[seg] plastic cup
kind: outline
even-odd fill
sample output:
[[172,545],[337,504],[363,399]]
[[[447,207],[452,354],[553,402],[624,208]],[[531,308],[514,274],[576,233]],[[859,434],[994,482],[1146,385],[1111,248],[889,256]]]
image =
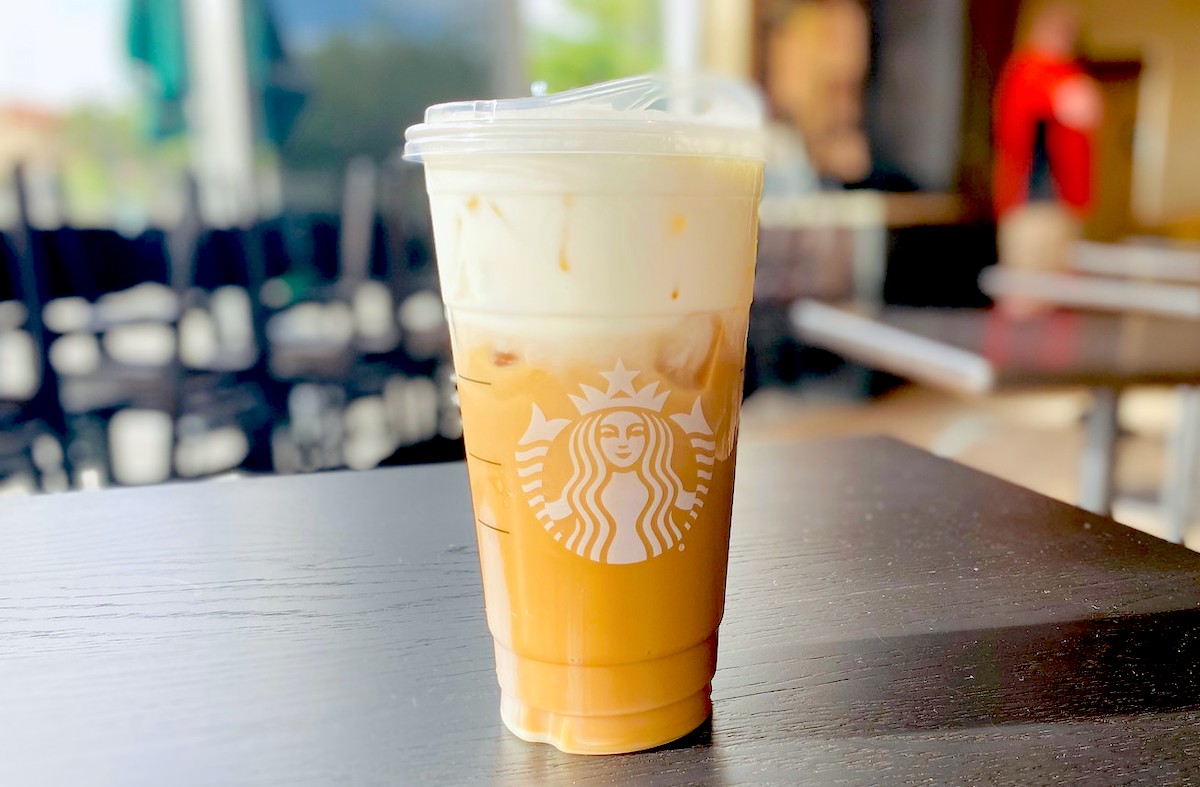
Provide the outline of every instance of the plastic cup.
[[503,722],[516,736],[576,753],[619,753],[655,747],[692,732],[711,714],[710,687],[716,664],[718,628],[723,612],[738,423],[762,174],[759,103],[754,92],[712,77],[685,81],[640,77],[540,98],[438,105],[407,133],[406,156],[425,163],[441,286],[450,324],[489,627],[494,638]]

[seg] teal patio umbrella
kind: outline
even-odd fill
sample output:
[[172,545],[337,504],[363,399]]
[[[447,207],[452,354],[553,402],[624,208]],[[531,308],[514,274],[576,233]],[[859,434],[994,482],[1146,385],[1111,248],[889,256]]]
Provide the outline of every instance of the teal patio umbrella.
[[[127,46],[130,57],[142,65],[147,74],[148,122],[148,132],[155,138],[165,138],[187,131],[185,105],[189,89],[189,54],[183,0],[131,0],[128,13]],[[242,0],[243,26],[246,47],[247,77],[257,137],[279,146],[286,141],[306,100],[306,85],[301,71],[287,55],[271,9],[266,0]]]

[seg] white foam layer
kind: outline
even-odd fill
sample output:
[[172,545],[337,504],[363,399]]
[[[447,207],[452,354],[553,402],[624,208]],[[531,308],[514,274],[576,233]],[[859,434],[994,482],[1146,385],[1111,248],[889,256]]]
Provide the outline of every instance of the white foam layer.
[[[512,316],[665,316],[746,308],[752,298],[758,199],[762,172],[761,162],[739,158],[564,153],[558,154],[441,157],[426,164],[443,298],[452,309]],[[544,322],[530,323],[530,331],[545,331]]]

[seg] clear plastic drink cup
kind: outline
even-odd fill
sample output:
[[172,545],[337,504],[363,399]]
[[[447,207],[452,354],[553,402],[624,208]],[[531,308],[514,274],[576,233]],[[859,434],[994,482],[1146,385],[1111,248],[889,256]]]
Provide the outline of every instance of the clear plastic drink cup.
[[494,638],[503,722],[519,737],[578,753],[620,753],[658,746],[691,732],[708,717],[726,575],[736,446],[762,173],[759,101],[753,91],[721,79],[640,77],[538,98],[437,105],[407,133],[406,157],[425,163],[442,293],[450,322],[489,628]]

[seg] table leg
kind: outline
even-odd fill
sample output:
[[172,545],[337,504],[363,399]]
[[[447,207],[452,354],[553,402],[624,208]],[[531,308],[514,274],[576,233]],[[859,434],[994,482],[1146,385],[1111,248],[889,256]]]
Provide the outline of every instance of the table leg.
[[1166,526],[1163,537],[1173,542],[1181,544],[1186,529],[1191,523],[1195,510],[1195,483],[1200,464],[1200,387],[1182,386],[1177,390],[1180,403],[1179,420],[1169,438],[1167,462],[1162,493],[1162,505]]
[[1113,475],[1117,434],[1117,418],[1118,392],[1112,388],[1095,388],[1093,392],[1093,405],[1087,419],[1085,441],[1080,466],[1080,481],[1079,506],[1102,516],[1110,516],[1113,496]]

